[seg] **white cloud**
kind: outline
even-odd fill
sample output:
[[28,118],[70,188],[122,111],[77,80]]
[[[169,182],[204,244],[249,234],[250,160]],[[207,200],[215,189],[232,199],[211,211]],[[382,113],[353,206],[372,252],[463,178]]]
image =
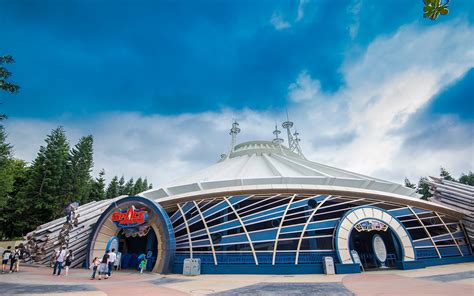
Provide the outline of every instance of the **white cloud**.
[[[442,144],[427,139],[423,134],[418,142],[414,131],[421,128],[409,122],[434,96],[474,66],[474,49],[469,40],[474,40],[474,29],[463,23],[449,23],[424,29],[412,25],[401,28],[393,35],[375,39],[359,57],[347,60],[341,69],[346,84],[334,94],[321,93],[319,81],[302,71],[288,87],[289,109],[290,116],[301,133],[303,150],[307,157],[312,160],[401,183],[405,175],[414,180],[423,175],[436,174],[442,164],[455,175],[472,170],[472,144],[465,132],[474,130],[472,124],[462,123],[453,119],[444,122],[442,130],[426,122],[422,129]],[[14,144],[17,157],[32,160],[45,135],[56,125],[64,125],[73,143],[81,135],[92,133],[95,137],[95,172],[105,167],[108,176],[124,174],[129,177],[147,176],[156,186],[191,173],[216,161],[221,153],[227,153],[230,143],[228,132],[233,117],[239,120],[242,131],[238,136],[239,141],[255,139],[271,139],[275,119],[284,119],[285,115],[272,112],[257,112],[250,110],[222,110],[222,111],[174,116],[144,115],[133,113],[112,113],[78,122],[47,122],[24,119],[8,119],[7,126],[10,141]],[[432,118],[434,122],[448,119]]]
[[352,20],[352,21],[348,28],[351,39],[355,39],[358,33],[360,25],[360,17],[359,15],[362,8],[363,1],[361,0],[354,0],[351,4],[347,9],[347,13],[348,13]]
[[291,24],[283,19],[283,16],[279,13],[274,12],[270,20],[271,24],[273,25],[276,30],[283,30],[291,27]]
[[299,21],[303,19],[304,15],[304,7],[307,1],[308,0],[300,0],[298,4],[297,15],[296,21]]
[[308,100],[315,98],[319,91],[321,86],[319,80],[313,80],[307,72],[308,71],[302,71],[299,75],[296,82],[290,84],[288,88],[289,92],[289,99],[295,102],[300,102]]

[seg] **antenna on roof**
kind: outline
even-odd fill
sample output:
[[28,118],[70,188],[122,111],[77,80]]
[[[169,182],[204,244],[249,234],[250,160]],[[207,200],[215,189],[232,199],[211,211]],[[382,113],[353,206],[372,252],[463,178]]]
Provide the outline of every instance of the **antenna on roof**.
[[289,120],[288,111],[286,111],[287,119],[286,121],[282,123],[282,127],[287,130],[288,142],[288,148],[302,157],[305,158],[300,147],[299,142],[302,140],[298,138],[299,133],[298,133],[295,128],[295,132],[292,136],[291,128],[295,125],[294,124],[293,122]]
[[236,137],[239,132],[240,134],[241,128],[240,130],[239,125],[237,121],[235,119],[232,124],[232,128],[230,129],[230,133],[229,133],[232,137],[231,147],[229,155],[234,151],[234,148],[236,144]]
[[293,127],[294,123],[289,120],[288,111],[286,111],[287,119],[288,120],[282,123],[282,127],[287,130],[288,144],[288,149],[289,147],[292,151],[293,150],[292,147],[294,146],[294,142],[293,138],[291,134],[291,128]]
[[274,129],[273,133],[275,136],[275,137],[272,141],[273,143],[278,145],[281,146],[281,144],[285,141],[281,138],[279,138],[279,135],[281,132],[278,128],[277,124],[275,122],[275,131]]

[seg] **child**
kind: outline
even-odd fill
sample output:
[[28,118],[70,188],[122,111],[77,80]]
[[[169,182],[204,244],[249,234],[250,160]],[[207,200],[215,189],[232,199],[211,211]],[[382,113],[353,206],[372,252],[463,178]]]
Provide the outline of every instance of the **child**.
[[10,256],[11,262],[10,269],[10,273],[15,272],[19,272],[20,251],[20,250],[18,246],[15,246],[15,250]]
[[94,280],[95,278],[96,273],[99,265],[100,265],[101,262],[99,258],[97,257],[95,257],[92,262],[92,263],[89,268],[90,270],[92,267],[93,271],[92,276],[91,275],[91,280]]
[[145,258],[143,258],[139,265],[140,269],[140,274],[143,274],[143,272],[146,268],[147,263],[147,259]]
[[6,268],[7,268],[8,260],[9,262],[12,253],[11,250],[11,246],[8,246],[6,250],[5,249],[2,255],[2,273],[4,273]]
[[65,261],[65,268],[66,272],[65,276],[68,276],[69,267],[71,266],[72,262],[74,259],[73,253],[72,250],[69,250],[69,252],[66,256]]
[[102,278],[102,275],[105,275],[105,279],[108,279],[108,260],[109,256],[108,252],[106,253],[105,253],[103,257],[99,266],[99,280],[103,279]]

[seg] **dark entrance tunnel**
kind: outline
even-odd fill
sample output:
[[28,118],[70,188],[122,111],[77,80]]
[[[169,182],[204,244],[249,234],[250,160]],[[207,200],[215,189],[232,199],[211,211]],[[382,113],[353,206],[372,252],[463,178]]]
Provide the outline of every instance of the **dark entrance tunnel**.
[[351,232],[349,246],[351,250],[356,250],[360,258],[362,264],[365,270],[377,269],[381,267],[380,263],[376,258],[373,245],[374,235],[380,235],[386,247],[387,255],[386,266],[395,268],[397,260],[401,260],[403,258],[401,246],[399,240],[390,228],[385,231],[363,231],[359,232],[355,229]]

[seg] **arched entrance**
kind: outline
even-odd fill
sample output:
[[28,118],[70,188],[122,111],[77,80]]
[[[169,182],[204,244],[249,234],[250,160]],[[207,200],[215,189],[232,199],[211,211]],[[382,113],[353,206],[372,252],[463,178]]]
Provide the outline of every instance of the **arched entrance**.
[[[349,248],[354,261],[353,251],[357,252],[360,260],[365,270],[389,267],[396,267],[396,261],[402,260],[402,250],[400,244],[400,242],[392,230],[379,220],[367,219],[358,222],[352,230],[349,239]],[[382,263],[377,255],[377,252],[386,258]]]
[[153,201],[143,197],[134,196],[121,199],[112,204],[102,213],[95,226],[88,248],[89,252],[87,257],[88,263],[95,257],[102,257],[105,251],[112,248],[112,245],[116,246],[116,250],[127,251],[122,253],[122,262],[127,259],[127,265],[132,264],[131,269],[138,259],[125,256],[138,256],[142,253],[146,254],[149,249],[151,252],[149,267],[153,272],[164,273],[170,273],[176,245],[171,222],[165,210],[158,204]]
[[[340,262],[344,264],[356,263],[357,260],[369,268],[373,268],[381,266],[376,254],[385,251],[387,256],[387,261],[393,260],[404,261],[411,261],[415,260],[415,254],[412,241],[404,226],[398,220],[385,210],[376,207],[366,206],[361,206],[348,211],[342,218],[336,231],[335,242],[338,257]],[[375,236],[378,236],[376,244],[374,242]]]

